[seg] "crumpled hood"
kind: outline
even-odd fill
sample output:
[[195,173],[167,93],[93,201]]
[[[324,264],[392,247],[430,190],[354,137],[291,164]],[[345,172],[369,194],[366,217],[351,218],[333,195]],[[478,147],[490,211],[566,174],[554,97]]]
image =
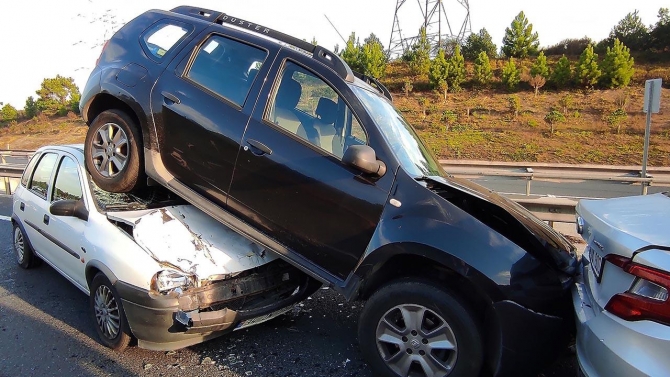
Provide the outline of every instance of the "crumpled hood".
[[622,255],[629,256],[637,250],[651,246],[658,246],[670,248],[670,197],[660,193],[651,195],[626,197],[598,200],[580,200],[577,206],[577,213],[584,219],[586,227],[584,237],[589,238],[588,232],[592,233],[596,241],[603,243],[610,239],[614,243],[607,248],[608,252],[612,252]]
[[193,206],[189,205],[180,205],[148,210],[119,212],[108,212],[107,217],[112,220],[132,225],[134,241],[162,266],[195,274],[199,280],[219,280],[246,270],[261,266],[276,259],[276,255],[267,251],[264,247],[252,242],[221,224]]
[[450,177],[426,177],[427,187],[435,192],[446,200],[459,207],[540,259],[546,261],[561,271],[571,275],[576,272],[579,262],[575,252],[575,247],[562,235],[520,205],[492,191],[467,180]]

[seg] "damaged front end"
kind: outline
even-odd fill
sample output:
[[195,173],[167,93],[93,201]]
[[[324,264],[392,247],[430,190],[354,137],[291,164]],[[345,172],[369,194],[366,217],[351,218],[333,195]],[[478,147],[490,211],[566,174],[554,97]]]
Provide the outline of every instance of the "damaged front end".
[[261,246],[243,237],[222,225],[194,207],[187,205],[180,205],[140,211],[108,212],[107,217],[134,240],[161,268],[151,279],[149,292],[120,294],[128,301],[125,305],[130,326],[141,347],[157,350],[167,350],[185,347],[238,328],[254,325],[273,318],[290,310],[294,304],[305,299],[319,287],[317,283]]

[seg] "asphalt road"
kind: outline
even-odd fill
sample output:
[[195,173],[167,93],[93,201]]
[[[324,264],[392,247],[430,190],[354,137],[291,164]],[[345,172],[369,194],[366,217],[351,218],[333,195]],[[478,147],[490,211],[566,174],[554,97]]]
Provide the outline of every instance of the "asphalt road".
[[[615,182],[601,181],[551,180],[535,179],[531,183],[531,194],[536,195],[547,195],[577,197],[602,198],[608,198],[637,195],[641,195],[641,185],[627,184]],[[501,193],[517,193],[524,194],[526,189],[526,180],[507,177],[479,177],[470,179],[485,187]],[[652,186],[648,187],[648,194],[669,191],[670,187],[666,186]]]
[[[7,219],[11,211],[11,197],[0,196],[0,219],[0,376],[34,375],[39,376],[105,376],[109,375],[144,376],[351,376],[371,377],[371,372],[361,357],[356,338],[357,319],[362,307],[360,302],[348,303],[330,289],[323,289],[301,304],[289,315],[195,346],[173,352],[155,352],[132,347],[121,353],[112,352],[98,343],[92,321],[88,315],[88,298],[53,269],[45,264],[31,270],[23,270],[16,264],[11,244],[11,224]],[[539,376],[570,377],[575,375],[575,357],[566,353],[550,368]]]

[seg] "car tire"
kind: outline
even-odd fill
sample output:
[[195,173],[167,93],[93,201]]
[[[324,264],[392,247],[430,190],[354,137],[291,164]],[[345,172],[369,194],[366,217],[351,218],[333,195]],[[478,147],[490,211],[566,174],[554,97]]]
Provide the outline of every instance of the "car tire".
[[84,151],[86,167],[96,185],[103,190],[111,192],[124,193],[136,190],[146,185],[143,166],[143,151],[141,143],[141,135],[135,122],[125,113],[119,110],[107,110],[98,115],[92,123],[87,132]]
[[34,267],[39,264],[39,259],[34,253],[27,238],[20,227],[16,224],[13,224],[13,244],[14,250],[16,257],[17,262],[19,266],[25,269],[29,269]]
[[121,299],[116,290],[107,277],[101,273],[97,273],[93,279],[90,286],[89,307],[92,320],[101,343],[105,346],[119,352],[123,351],[128,345],[132,338],[131,332],[125,316]]
[[[468,309],[457,296],[444,289],[440,285],[415,279],[404,279],[389,283],[374,293],[366,303],[359,321],[358,335],[362,354],[377,376],[393,377],[414,375],[435,376],[478,376],[483,362],[483,347],[480,332]],[[404,318],[413,323],[406,326]]]

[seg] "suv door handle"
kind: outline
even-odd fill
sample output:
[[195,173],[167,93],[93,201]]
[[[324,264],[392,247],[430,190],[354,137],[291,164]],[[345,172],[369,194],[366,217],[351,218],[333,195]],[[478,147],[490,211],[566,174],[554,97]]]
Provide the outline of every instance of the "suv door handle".
[[180,99],[176,96],[168,92],[164,91],[162,91],[161,94],[163,97],[169,100],[174,103],[179,104],[181,103]]
[[21,202],[19,207],[21,211],[24,211],[25,209],[25,203],[23,202]]
[[48,215],[46,213],[43,218],[43,220],[44,224],[49,225],[49,221],[50,219]]
[[265,154],[270,155],[272,154],[272,150],[269,147],[262,143],[258,141],[251,139],[247,139],[246,142],[250,146],[252,147],[252,154],[260,156]]

